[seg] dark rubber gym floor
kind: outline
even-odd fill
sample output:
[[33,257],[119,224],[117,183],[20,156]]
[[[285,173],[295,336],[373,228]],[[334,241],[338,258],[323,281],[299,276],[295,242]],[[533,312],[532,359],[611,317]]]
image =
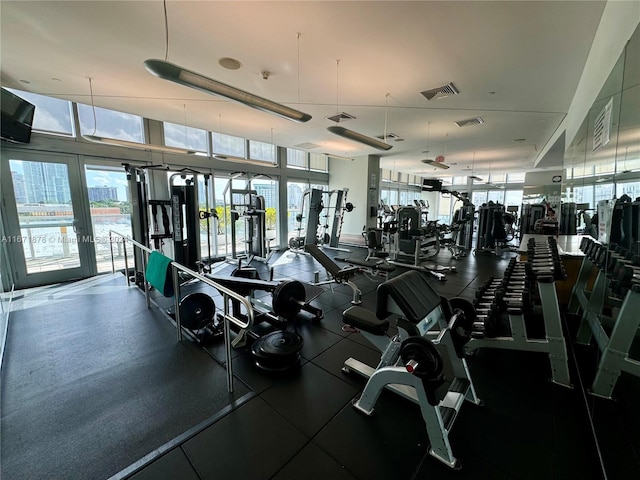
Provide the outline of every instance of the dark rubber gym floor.
[[[188,339],[178,344],[174,328],[162,311],[171,301],[156,297],[162,309],[145,310],[143,294],[135,287],[127,289],[125,279],[114,277],[91,289],[75,290],[52,301],[12,313],[2,381],[2,478],[98,479],[105,478],[161,479],[388,480],[431,479],[604,479],[600,456],[610,479],[640,479],[640,381],[623,374],[616,389],[616,403],[586,396],[580,381],[589,386],[596,358],[593,350],[569,347],[573,390],[551,384],[549,363],[545,354],[483,349],[469,359],[470,372],[484,407],[464,404],[450,435],[452,447],[463,468],[455,472],[426,454],[428,440],[418,406],[384,391],[371,418],[356,412],[350,404],[365,384],[362,378],[341,373],[342,363],[350,356],[375,366],[380,355],[360,334],[342,331],[342,311],[350,305],[351,290],[344,286],[327,287],[314,303],[323,309],[324,318],[318,325],[302,317],[292,325],[304,338],[301,367],[286,374],[268,374],[257,369],[247,351],[233,351],[234,393],[230,398],[226,391],[223,347],[220,341],[203,350]],[[446,282],[431,281],[435,290],[444,296],[472,298],[487,276],[501,277],[513,252],[497,257],[486,253],[451,261],[443,251],[441,263],[458,265],[458,272],[448,275]],[[287,252],[273,261],[275,277],[311,280],[320,267],[311,257]],[[363,293],[363,307],[374,308],[376,282],[361,275],[355,278]],[[365,257],[364,250],[350,247],[353,256]],[[253,261],[265,279],[268,267]],[[574,352],[580,360],[580,376],[573,361]],[[587,407],[591,413],[598,443],[594,437]],[[191,284],[186,291],[208,288]],[[230,273],[231,264],[220,273]]]

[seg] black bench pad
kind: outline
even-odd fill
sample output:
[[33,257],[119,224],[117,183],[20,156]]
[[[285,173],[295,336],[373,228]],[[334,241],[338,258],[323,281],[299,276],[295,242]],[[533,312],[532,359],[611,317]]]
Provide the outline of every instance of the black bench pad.
[[353,306],[343,312],[343,322],[351,326],[376,335],[384,335],[387,331],[389,327],[389,321],[386,319],[378,319],[375,313],[358,306]]
[[439,306],[441,302],[441,298],[433,289],[429,283],[425,275],[418,271],[414,270],[410,270],[377,286],[377,291],[376,314],[379,319],[385,318],[394,312],[389,312],[388,307],[388,298],[393,299],[400,309],[404,317],[411,323],[416,324],[422,320],[432,311]]

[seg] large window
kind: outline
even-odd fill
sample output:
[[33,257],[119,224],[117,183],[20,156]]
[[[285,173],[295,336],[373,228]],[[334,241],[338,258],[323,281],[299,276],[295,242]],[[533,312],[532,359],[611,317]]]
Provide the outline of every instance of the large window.
[[254,160],[258,160],[272,163],[276,163],[276,149],[274,145],[269,143],[262,142],[250,140],[249,143],[249,151],[250,153],[249,158]]
[[474,205],[476,208],[487,202],[487,196],[488,192],[485,190],[480,190],[476,191],[473,191],[472,194],[471,200]]
[[[113,248],[115,269],[125,269],[124,252],[125,243],[121,242],[109,243],[109,230],[113,230],[124,235],[132,236],[130,204],[127,197],[128,182],[123,168],[101,165],[85,165],[85,173],[95,250],[97,270],[99,273],[110,272],[112,268],[111,259],[111,252]],[[127,253],[130,259],[133,258],[133,245],[126,243]]]
[[224,134],[212,132],[213,146],[213,153],[218,154],[233,156],[241,158],[246,158],[246,141],[242,138]]
[[36,106],[32,128],[36,131],[66,135],[70,136],[74,134],[72,115],[71,102],[54,98],[13,89],[6,89]]
[[304,151],[296,149],[286,148],[287,166],[291,168],[302,169],[307,169],[307,162],[308,154]]
[[82,104],[78,104],[78,109],[81,135],[96,135],[116,139],[130,141],[144,144],[143,123],[142,117],[126,113],[100,108]]
[[186,126],[187,125],[180,125],[167,122],[164,122],[164,142],[166,146],[195,150],[199,152],[207,152],[207,132],[204,130]]
[[309,168],[313,171],[326,172],[328,171],[328,163],[327,156],[323,154],[311,153],[310,156],[310,164]]

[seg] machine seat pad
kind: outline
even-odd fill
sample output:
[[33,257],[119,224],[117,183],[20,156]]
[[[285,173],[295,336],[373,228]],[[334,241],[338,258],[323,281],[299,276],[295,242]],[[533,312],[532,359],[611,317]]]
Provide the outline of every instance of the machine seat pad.
[[383,283],[378,286],[377,291],[376,314],[378,319],[383,319],[396,312],[390,312],[388,308],[388,299],[391,298],[398,306],[402,312],[403,316],[410,322],[416,324],[422,320],[432,311],[439,306],[441,302],[441,298],[433,289],[429,283],[425,275],[416,270],[410,270]]
[[378,319],[375,313],[358,306],[352,306],[343,312],[343,321],[344,323],[361,330],[377,335],[384,335],[387,331],[389,327],[389,321],[386,319]]
[[336,281],[347,280],[351,277],[360,272],[360,268],[351,266],[341,268],[317,246],[312,244],[305,245],[305,249],[313,258],[319,262]]

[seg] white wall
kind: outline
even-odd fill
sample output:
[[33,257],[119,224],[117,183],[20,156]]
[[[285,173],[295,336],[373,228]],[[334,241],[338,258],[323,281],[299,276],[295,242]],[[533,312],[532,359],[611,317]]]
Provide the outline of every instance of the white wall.
[[[379,198],[378,187],[380,179],[379,164],[379,156],[367,156],[348,160],[329,157],[329,190],[345,188],[349,189],[347,201],[352,203],[355,207],[352,212],[345,212],[342,234],[353,235],[360,235],[364,227],[368,225],[368,215],[371,199],[376,207]],[[371,174],[375,174],[375,186],[370,190],[372,179]],[[375,199],[369,197],[375,195]]]

